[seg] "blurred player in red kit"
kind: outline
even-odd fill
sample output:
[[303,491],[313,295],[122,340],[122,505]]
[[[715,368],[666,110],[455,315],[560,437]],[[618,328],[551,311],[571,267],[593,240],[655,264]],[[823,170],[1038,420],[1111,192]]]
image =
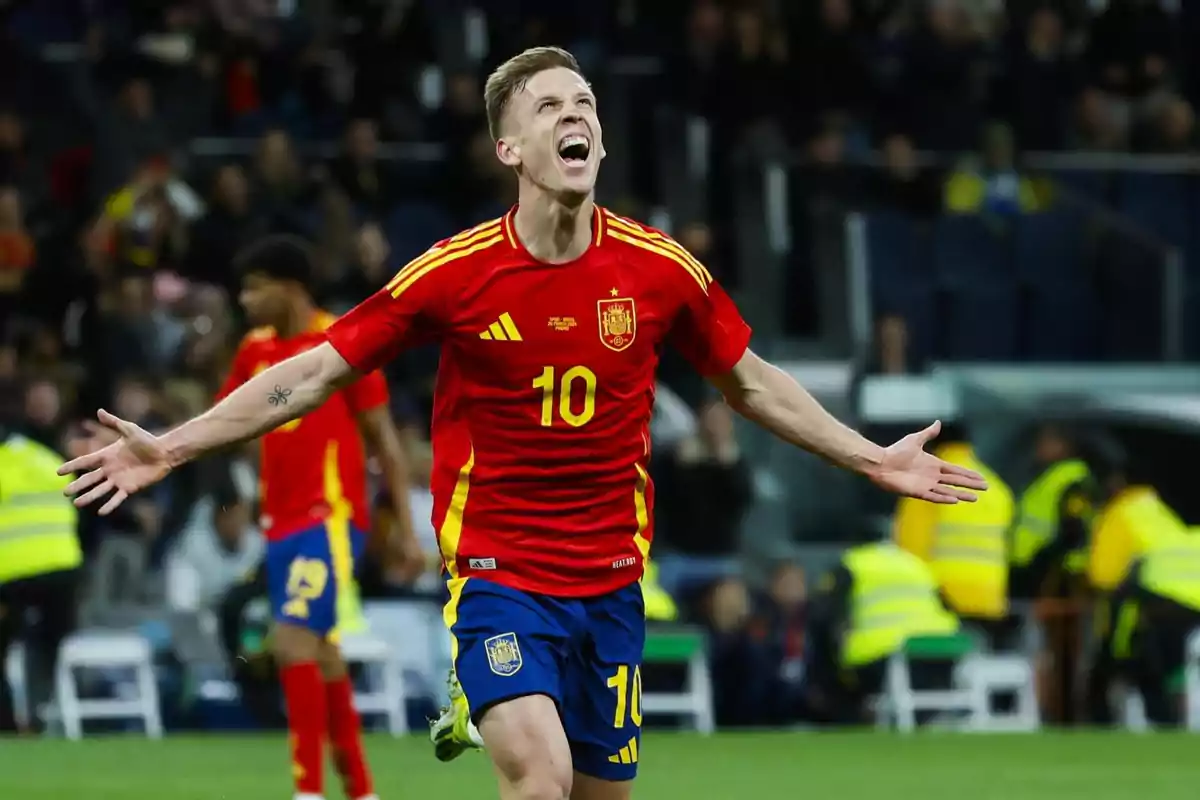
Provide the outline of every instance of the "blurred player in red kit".
[[[389,414],[387,385],[381,373],[375,370],[335,394],[305,417],[284,423],[263,435],[260,445],[260,519],[268,541],[265,567],[273,619],[270,648],[280,670],[290,732],[297,800],[323,798],[324,744],[330,744],[348,799],[376,798],[364,754],[351,683],[337,645],[340,612],[357,608],[353,572],[370,529],[365,442],[380,462],[399,523],[385,553],[404,574],[419,572],[425,559],[412,533],[407,504],[408,478],[405,456]],[[308,245],[294,236],[270,236],[239,253],[236,265],[242,275],[241,303],[253,328],[240,343],[218,401],[271,366],[324,343],[335,316],[317,308],[307,288],[312,282],[312,259]],[[292,403],[290,390],[274,386],[268,404],[278,407]]]
[[[437,244],[328,330],[328,342],[253,379],[212,410],[159,438],[106,413],[101,420],[121,432],[122,441],[64,465],[63,471],[87,471],[68,488],[82,505],[107,497],[102,513],[184,463],[227,443],[256,436],[318,406],[334,391],[375,370],[404,348],[432,341],[442,345],[433,421],[435,511],[450,597],[445,611],[459,684],[452,681],[452,706],[433,727],[440,757],[449,759],[471,745],[485,743],[498,777],[500,798],[622,800],[629,797],[639,761],[641,660],[644,608],[639,582],[653,535],[649,429],[659,348],[673,344],[720,390],[732,408],[785,440],[865,476],[890,491],[943,503],[973,500],[986,485],[980,476],[935,458],[922,448],[939,430],[937,423],[886,448],[873,444],[834,419],[796,382],[749,351],[750,329],[705,268],[668,236],[595,205],[594,184],[604,149],[594,96],[572,55],[557,48],[533,48],[507,61],[489,77],[484,97],[497,155],[519,178],[519,203],[510,213]],[[279,390],[291,391],[287,406],[271,405]]]

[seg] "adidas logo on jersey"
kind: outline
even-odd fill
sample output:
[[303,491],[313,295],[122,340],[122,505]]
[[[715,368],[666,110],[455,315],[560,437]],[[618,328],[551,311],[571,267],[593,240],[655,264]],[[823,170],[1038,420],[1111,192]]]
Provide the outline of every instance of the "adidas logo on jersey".
[[473,570],[493,570],[497,569],[496,558],[469,558],[468,561],[469,568]]
[[522,341],[522,337],[509,313],[505,312],[500,315],[497,321],[491,323],[487,329],[479,334],[480,339],[492,341]]

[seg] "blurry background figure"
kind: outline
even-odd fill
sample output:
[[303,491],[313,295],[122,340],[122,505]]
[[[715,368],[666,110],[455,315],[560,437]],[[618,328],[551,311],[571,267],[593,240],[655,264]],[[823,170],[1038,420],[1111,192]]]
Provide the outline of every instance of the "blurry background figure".
[[175,611],[213,611],[234,585],[249,579],[259,567],[265,552],[265,544],[260,531],[252,521],[252,507],[239,492],[231,476],[218,485],[211,494],[192,505],[189,522],[173,544],[164,562],[168,606]]
[[60,644],[75,629],[77,617],[77,592],[83,556],[76,532],[77,511],[62,493],[70,479],[57,476],[56,471],[63,457],[46,446],[18,434],[0,420],[0,733],[18,731],[17,716],[12,689],[4,670],[11,647],[19,640],[24,646],[25,727],[36,731],[42,728],[41,710],[51,697]]
[[673,596],[684,596],[708,582],[736,572],[736,554],[740,544],[740,529],[742,518],[752,498],[751,478],[736,439],[732,413],[722,400],[713,400],[706,403],[698,412],[699,425],[696,434],[678,443],[659,473],[659,500],[665,530],[655,555],[661,586]]

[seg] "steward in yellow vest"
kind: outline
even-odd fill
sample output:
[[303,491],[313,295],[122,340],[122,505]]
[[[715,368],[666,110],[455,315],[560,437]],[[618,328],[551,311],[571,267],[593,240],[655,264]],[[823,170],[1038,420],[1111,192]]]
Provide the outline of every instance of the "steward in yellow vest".
[[924,561],[889,542],[853,547],[845,553],[839,566],[823,578],[811,605],[805,652],[805,704],[813,721],[829,724],[854,724],[866,721],[868,699],[881,691],[888,659],[902,648],[910,637],[953,633],[959,629],[958,619],[943,606],[934,574]]
[[1088,559],[1087,576],[1092,587],[1102,593],[1112,592],[1121,584],[1135,562],[1155,549],[1172,545],[1189,536],[1188,527],[1151,486],[1129,485],[1120,489],[1102,509],[1095,523]]
[[935,451],[937,456],[949,462],[975,470],[984,476],[988,483],[988,491],[979,494],[977,502],[939,505],[911,498],[902,498],[898,504],[894,522],[894,538],[897,544],[929,565],[951,610],[963,618],[988,622],[1003,619],[1007,612],[1008,561],[1006,555],[1007,535],[1015,513],[1015,506],[1011,490],[998,475],[979,460],[970,444],[958,440],[943,445]]
[[1158,726],[1173,726],[1179,723],[1178,704],[1173,701],[1167,683],[1184,666],[1186,641],[1195,631],[1200,630],[1200,537],[1190,536],[1152,550],[1136,561],[1113,597],[1100,621],[1099,643],[1088,678],[1087,701],[1094,722],[1112,724],[1115,716],[1109,704],[1109,689],[1118,676],[1141,693],[1148,719]]
[[1009,537],[1009,593],[1013,598],[1032,599],[1044,595],[1050,582],[1061,584],[1056,578],[1083,573],[1087,562],[1087,545],[1093,521],[1102,502],[1101,488],[1091,466],[1082,456],[1079,437],[1057,425],[1046,425],[1039,431],[1035,444],[1035,455],[1044,468],[1022,494],[1018,502],[1016,516]]
[[[76,534],[77,512],[71,501],[62,494],[71,478],[56,475],[62,456],[35,441],[0,429],[0,666],[6,663],[8,646],[16,639],[25,640],[28,707],[36,709],[49,698],[60,643],[75,628],[77,575],[82,561],[82,551]],[[0,733],[16,731],[11,693],[4,672],[0,668]],[[23,622],[31,611],[39,618],[38,636],[24,637]]]

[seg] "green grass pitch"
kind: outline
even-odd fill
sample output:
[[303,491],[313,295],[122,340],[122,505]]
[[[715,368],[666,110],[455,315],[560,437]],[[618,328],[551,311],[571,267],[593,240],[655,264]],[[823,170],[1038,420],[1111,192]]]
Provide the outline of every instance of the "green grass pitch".
[[[1194,800],[1200,796],[1200,737],[1168,734],[1149,735],[1081,733],[1000,736],[933,734],[918,735],[769,733],[725,734],[709,738],[652,732],[643,743],[643,764],[635,796],[649,800],[755,800],[759,798],[843,798],[847,800],[1148,800]],[[284,738],[261,736],[172,737],[156,742],[125,735],[73,743],[59,740],[0,740],[0,797],[16,800],[283,800],[290,796]],[[495,796],[486,756],[473,752],[445,766],[434,761],[428,742],[418,738],[393,739],[375,736],[368,743],[381,800],[484,800]],[[328,797],[341,796],[335,787]]]

